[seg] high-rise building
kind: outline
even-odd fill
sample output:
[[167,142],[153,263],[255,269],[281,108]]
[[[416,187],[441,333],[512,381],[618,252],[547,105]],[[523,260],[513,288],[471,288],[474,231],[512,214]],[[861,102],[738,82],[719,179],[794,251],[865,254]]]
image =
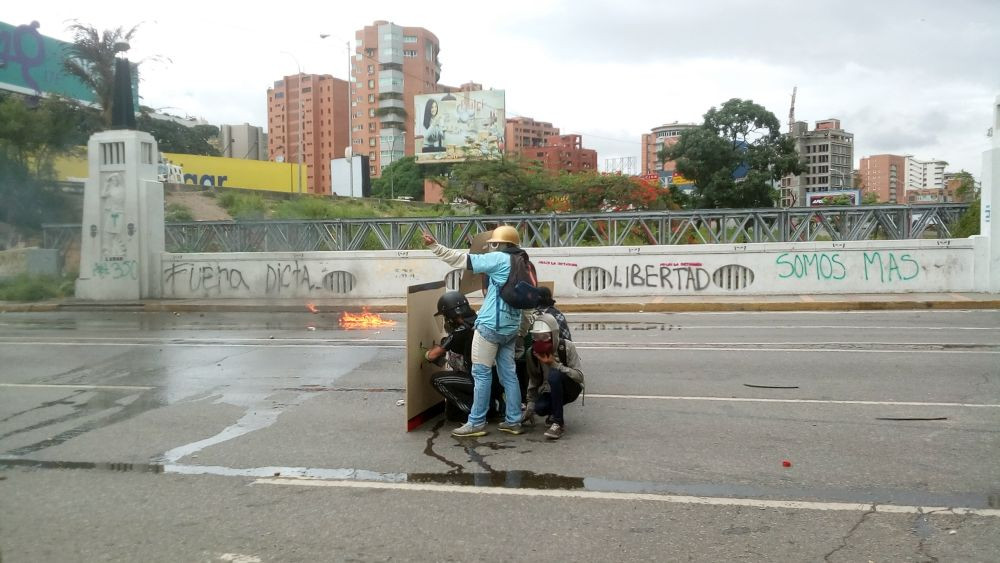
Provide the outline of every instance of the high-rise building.
[[651,133],[642,135],[641,174],[659,174],[666,171],[671,177],[675,169],[674,161],[664,161],[659,158],[659,152],[679,141],[681,133],[686,130],[698,127],[698,124],[675,122],[652,128]]
[[333,158],[342,158],[347,145],[348,129],[348,82],[327,75],[300,74],[284,77],[267,90],[268,108],[268,159],[301,164],[302,190],[309,193],[330,193],[331,185],[330,163]]
[[245,124],[239,125],[220,125],[220,143],[222,157],[255,160],[268,160],[268,150],[267,135],[262,128]]
[[795,142],[797,152],[804,161],[806,169],[803,175],[782,177],[780,188],[780,203],[781,207],[805,206],[807,201],[806,194],[850,189],[852,185],[853,155],[853,134],[842,129],[839,119],[827,119],[816,122],[815,130],[809,131],[807,122],[795,122],[792,126],[791,134]]
[[413,99],[416,94],[440,92],[439,83],[441,67],[438,57],[440,50],[438,38],[428,30],[418,27],[403,27],[387,21],[378,21],[356,32],[356,46],[351,71],[351,144],[354,154],[369,156],[371,176],[379,176],[383,168],[406,155],[414,155],[413,121],[414,115]]
[[520,155],[531,158],[531,149],[545,146],[547,137],[558,136],[560,132],[559,128],[555,127],[550,123],[537,121],[532,118],[522,116],[507,119],[505,129],[505,153],[511,156]]
[[944,188],[944,170],[948,163],[940,160],[919,160],[910,155],[906,155],[906,190],[933,189],[940,189]]
[[905,193],[905,183],[906,157],[888,154],[867,156],[860,160],[858,172],[860,177],[860,184],[863,195],[874,194],[878,202],[887,203],[901,203],[906,201]]
[[592,149],[586,149],[582,147],[582,136],[574,134],[570,135],[554,135],[546,137],[544,146],[525,149],[523,153],[529,159],[538,161],[547,170],[554,172],[564,171],[570,173],[585,171],[597,171],[597,152]]

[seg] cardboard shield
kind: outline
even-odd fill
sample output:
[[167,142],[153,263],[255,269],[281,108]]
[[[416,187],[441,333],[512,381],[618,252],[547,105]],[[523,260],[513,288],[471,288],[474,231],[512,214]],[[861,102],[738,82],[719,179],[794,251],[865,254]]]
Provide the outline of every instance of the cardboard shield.
[[437,301],[445,291],[445,281],[438,281],[424,284],[409,286],[407,295],[406,368],[405,403],[407,424],[407,431],[414,430],[444,410],[444,398],[430,385],[430,377],[441,369],[423,359],[424,351],[442,338],[441,330],[433,316],[437,309]]

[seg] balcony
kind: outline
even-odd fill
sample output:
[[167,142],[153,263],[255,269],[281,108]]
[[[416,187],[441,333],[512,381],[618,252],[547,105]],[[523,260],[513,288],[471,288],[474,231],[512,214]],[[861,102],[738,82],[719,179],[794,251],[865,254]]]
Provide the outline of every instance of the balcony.
[[387,99],[379,99],[377,114],[382,115],[378,112],[385,110],[394,110],[398,113],[406,114],[405,107],[405,102],[401,99],[394,99],[391,98]]

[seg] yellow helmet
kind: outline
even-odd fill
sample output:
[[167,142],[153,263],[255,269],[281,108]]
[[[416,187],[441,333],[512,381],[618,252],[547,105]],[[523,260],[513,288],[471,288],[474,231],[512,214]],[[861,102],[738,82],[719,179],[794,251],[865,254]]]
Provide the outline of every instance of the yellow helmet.
[[513,226],[504,225],[496,228],[492,233],[491,238],[486,242],[493,243],[509,243],[515,245],[520,245],[520,237],[517,231]]

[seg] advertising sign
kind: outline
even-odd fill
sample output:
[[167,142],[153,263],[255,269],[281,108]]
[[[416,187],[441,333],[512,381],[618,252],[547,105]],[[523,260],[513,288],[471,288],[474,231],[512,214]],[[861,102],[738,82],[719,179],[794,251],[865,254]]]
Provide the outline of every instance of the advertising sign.
[[856,206],[861,205],[861,191],[857,189],[852,190],[836,190],[832,191],[809,193],[805,195],[807,199],[806,204],[807,207],[830,205],[847,205]]
[[[63,63],[72,44],[39,34],[37,22],[15,26],[0,21],[0,89],[23,94],[40,96],[57,95],[93,105],[97,102],[93,91],[81,81],[63,70]],[[137,89],[138,74],[133,66],[132,79],[133,101],[134,107],[139,108]]]
[[503,90],[486,90],[440,94],[414,95],[415,121],[414,125],[415,139],[415,155],[417,163],[457,162],[469,159],[500,159],[503,153],[506,120],[505,115],[505,94]]

